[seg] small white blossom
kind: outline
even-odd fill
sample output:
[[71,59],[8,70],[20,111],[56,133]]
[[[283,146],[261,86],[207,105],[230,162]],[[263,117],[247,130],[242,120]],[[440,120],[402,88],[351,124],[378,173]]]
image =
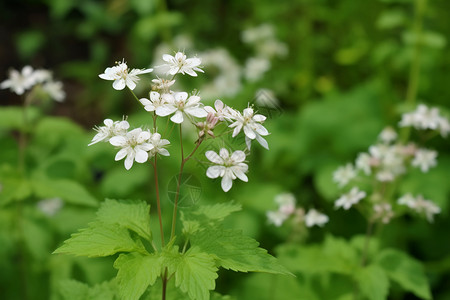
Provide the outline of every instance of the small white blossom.
[[279,211],[289,216],[291,214],[295,211],[295,204],[296,200],[294,195],[291,193],[282,193],[275,196],[275,201],[279,206]]
[[231,121],[234,117],[235,113],[232,109],[224,104],[221,100],[217,99],[214,103],[214,108],[210,106],[206,106],[204,107],[205,111],[212,114],[216,117],[221,121],[228,120],[226,121]]
[[252,140],[256,139],[264,148],[269,149],[267,141],[262,137],[270,134],[265,127],[261,124],[266,120],[266,117],[260,114],[254,114],[253,108],[249,107],[243,110],[243,114],[237,111],[234,117],[237,120],[228,127],[234,128],[232,136],[233,137],[237,136],[242,129],[243,129],[246,139],[247,148],[250,149]]
[[9,72],[9,78],[4,81],[0,83],[0,88],[3,89],[10,88],[10,90],[18,95],[21,95],[35,84],[35,78],[33,75],[33,68],[30,66],[25,66],[20,73],[18,70],[12,69]]
[[205,72],[199,68],[202,60],[196,57],[191,58],[187,58],[185,54],[181,52],[177,52],[174,57],[168,54],[163,54],[163,60],[168,63],[161,66],[160,67],[164,69],[167,69],[166,73],[172,75],[179,73],[183,74],[187,74],[191,76],[196,77],[197,75],[196,71],[199,72]]
[[126,135],[127,131],[130,126],[128,122],[124,120],[120,121],[114,121],[110,119],[105,119],[104,122],[105,126],[95,127],[94,130],[98,132],[97,133],[92,140],[88,145],[89,146],[102,141],[107,142],[113,137],[116,136],[121,136]]
[[151,133],[148,131],[144,131],[140,128],[136,128],[128,132],[123,136],[114,136],[108,141],[113,145],[121,148],[115,157],[116,161],[120,160],[126,157],[124,164],[126,169],[129,170],[132,166],[134,161],[139,163],[143,163],[147,161],[149,156],[147,152],[151,150],[155,147],[148,141],[151,137]]
[[106,80],[114,80],[113,84],[113,88],[117,90],[123,90],[126,86],[133,91],[139,79],[138,75],[148,73],[153,71],[153,69],[129,69],[126,63],[123,61],[117,63],[117,66],[109,67],[105,69],[104,73],[99,75],[100,78]]
[[397,134],[395,130],[391,127],[386,127],[386,128],[382,130],[382,131],[379,135],[379,139],[384,143],[389,144],[396,140],[398,135]]
[[152,80],[153,83],[152,88],[155,90],[168,92],[169,91],[171,86],[175,83],[175,80],[171,80],[158,78]]
[[62,102],[65,98],[66,95],[63,89],[63,85],[62,82],[58,81],[48,81],[44,83],[43,82],[42,88],[51,98],[58,102]]
[[337,183],[340,187],[344,187],[346,185],[353,179],[356,177],[357,173],[355,169],[351,163],[349,163],[346,165],[338,168],[333,174],[333,181]]
[[64,205],[63,201],[59,198],[52,198],[50,199],[45,199],[38,202],[37,205],[38,209],[44,214],[50,217],[54,216],[55,215],[61,210]]
[[311,227],[315,225],[322,227],[325,224],[329,221],[329,219],[327,215],[321,213],[314,209],[310,209],[306,215],[305,216],[305,223],[307,227]]
[[353,187],[349,193],[343,195],[338,199],[336,200],[335,204],[335,208],[343,207],[346,211],[347,210],[352,206],[357,203],[366,196],[366,192],[362,191],[360,191],[357,187]]
[[275,226],[280,227],[283,223],[289,216],[279,211],[268,211],[266,214],[267,217],[270,224],[274,224]]
[[166,139],[161,139],[161,135],[159,133],[155,133],[153,134],[152,134],[149,141],[153,146],[149,153],[152,156],[159,154],[165,156],[170,156],[168,150],[163,148],[171,143]]
[[446,137],[450,131],[450,124],[447,118],[441,116],[438,108],[430,108],[423,104],[419,104],[415,111],[408,113],[402,114],[402,119],[399,124],[400,127],[406,127],[411,126],[417,129],[426,130],[426,129],[435,130],[439,130],[442,136]]
[[186,92],[179,92],[174,94],[165,94],[167,102],[163,105],[156,108],[156,114],[159,116],[167,116],[171,114],[175,114],[169,119],[174,123],[181,124],[184,120],[183,115],[200,118],[206,117],[207,113],[202,106],[200,102],[201,98],[197,95],[193,95],[189,97]]
[[166,104],[170,101],[172,101],[172,96],[169,94],[161,94],[157,92],[153,91],[151,91],[149,95],[150,99],[144,98],[139,99],[139,100],[144,107],[144,109],[150,112],[156,111],[157,108],[162,106]]
[[215,164],[215,165],[209,167],[206,173],[207,177],[214,179],[215,178],[222,177],[221,186],[224,191],[227,192],[231,189],[233,180],[237,178],[247,183],[248,179],[245,173],[248,171],[248,165],[244,163],[246,156],[244,152],[240,150],[233,152],[230,157],[228,150],[221,148],[218,155],[215,151],[207,151],[205,154],[206,158]]
[[432,167],[436,166],[437,164],[436,157],[437,159],[437,152],[432,150],[422,149],[418,149],[415,154],[414,157],[413,161],[411,162],[412,166],[420,168],[423,173],[428,172],[428,170]]
[[376,163],[377,160],[373,160],[375,159],[367,153],[359,153],[355,162],[355,164],[356,168],[363,171],[366,175],[370,175],[372,171],[372,169],[371,169]]
[[252,57],[248,59],[247,60],[245,64],[245,77],[248,81],[253,82],[255,82],[262,78],[263,75],[270,69],[271,65],[270,61],[268,59],[261,57]]
[[440,213],[441,209],[435,204],[431,200],[427,200],[421,195],[414,197],[410,194],[406,194],[398,200],[398,204],[405,205],[414,211],[420,214],[424,214],[429,222],[433,222],[434,218],[434,215]]
[[395,175],[389,170],[379,170],[376,175],[376,179],[381,182],[391,182],[395,179]]
[[392,210],[392,206],[388,203],[378,203],[380,204],[376,204],[373,206],[374,214],[374,219],[378,219],[382,221],[382,223],[387,224],[388,224],[393,217],[394,217],[394,213]]

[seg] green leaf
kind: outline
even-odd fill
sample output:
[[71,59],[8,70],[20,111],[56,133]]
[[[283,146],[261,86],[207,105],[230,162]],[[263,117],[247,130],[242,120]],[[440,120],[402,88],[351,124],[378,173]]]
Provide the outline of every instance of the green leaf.
[[0,194],[0,205],[5,205],[13,201],[20,201],[25,199],[31,196],[32,192],[30,181],[22,175],[17,171],[13,169],[8,166],[3,166],[0,170],[0,181],[2,188]]
[[159,255],[154,254],[148,255],[144,255],[136,253],[132,253],[128,254],[121,254],[114,263],[114,268],[119,269],[117,276],[119,287],[119,293],[122,300],[138,300],[149,286],[153,285],[158,277],[161,275],[161,260]]
[[98,220],[110,224],[116,224],[133,231],[150,242],[152,236],[150,228],[150,206],[143,201],[121,200],[106,199],[102,204],[97,214]]
[[211,255],[217,260],[219,265],[226,269],[243,272],[263,272],[279,274],[290,274],[290,272],[278,263],[277,259],[268,254],[266,250],[259,247],[259,243],[255,240],[249,237],[244,236],[241,231],[234,230],[209,229],[197,233],[191,237],[191,245],[198,248],[202,251]]
[[211,297],[209,291],[215,289],[215,280],[218,276],[214,258],[210,255],[200,251],[199,247],[192,247],[185,253],[178,253],[178,247],[174,247],[166,250],[162,253],[163,257],[163,265],[168,268],[169,274],[175,273],[175,286],[180,288],[184,292],[193,300],[207,300]]
[[145,251],[142,244],[138,243],[132,239],[127,229],[115,224],[108,224],[101,222],[92,222],[87,229],[81,229],[78,233],[72,234],[70,239],[66,240],[63,245],[53,252],[56,253],[72,254],[78,256],[99,257],[112,255],[118,252],[130,252],[134,251],[141,252]]
[[400,251],[392,249],[386,249],[379,253],[379,254],[375,261],[388,275],[390,279],[396,282],[407,291],[414,293],[417,296],[423,299],[432,299],[431,295],[430,288],[421,263]]
[[32,186],[35,194],[40,198],[50,198],[57,197],[62,199],[66,202],[71,204],[80,205],[84,205],[94,207],[98,205],[97,199],[92,196],[82,185],[76,182],[71,180],[61,179],[57,180],[57,179],[50,180],[46,179],[41,179],[36,177],[32,181]]
[[[23,111],[22,107],[11,106],[9,107],[1,107],[0,112],[0,130],[6,129],[10,130],[13,129],[17,129],[21,130],[25,129],[23,119]],[[27,114],[28,122],[34,122],[38,117],[40,113],[36,108],[32,107],[27,107]]]
[[205,227],[210,226],[222,220],[229,215],[234,212],[241,210],[242,208],[240,204],[236,204],[232,202],[223,203],[212,205],[206,205],[197,207],[194,209],[186,209],[183,211],[181,211],[181,218],[183,225],[183,232],[186,234],[192,234],[197,231]]
[[377,265],[372,264],[362,269],[358,272],[354,273],[354,276],[358,284],[363,295],[365,295],[368,299],[373,300],[382,300],[387,299],[388,294],[389,290],[389,280],[385,272],[382,268]]
[[106,300],[113,300],[115,295],[114,291],[113,286],[110,282],[104,282],[100,284],[90,287],[86,284],[73,280],[64,280],[59,282],[59,291],[61,295],[63,300],[95,300],[99,299]]

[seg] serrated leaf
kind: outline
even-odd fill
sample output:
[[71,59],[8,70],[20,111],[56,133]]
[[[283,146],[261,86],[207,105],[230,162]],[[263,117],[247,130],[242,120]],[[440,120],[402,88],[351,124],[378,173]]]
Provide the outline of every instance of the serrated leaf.
[[214,258],[210,255],[200,251],[199,247],[193,247],[183,254],[178,252],[178,247],[174,247],[171,249],[167,250],[162,253],[163,257],[163,265],[167,267],[170,275],[171,274],[175,273],[175,286],[180,288],[180,290],[188,294],[191,300],[207,300],[211,297],[209,291],[215,289],[215,280],[218,276]]
[[114,263],[114,268],[119,269],[117,276],[119,287],[119,293],[122,300],[138,300],[146,290],[150,284],[151,287],[161,274],[161,261],[160,256],[156,254],[144,255],[137,253],[131,253],[129,254],[121,254]]
[[106,199],[102,204],[97,214],[98,220],[110,224],[116,224],[133,231],[150,242],[152,238],[150,227],[150,207],[145,201],[119,200]]
[[99,299],[106,300],[114,300],[114,292],[111,286],[111,282],[104,282],[91,287],[86,284],[73,280],[64,280],[59,283],[59,291],[61,295],[63,300],[95,300]]
[[278,263],[277,259],[267,253],[265,249],[258,247],[259,243],[255,240],[249,237],[244,236],[241,231],[234,230],[208,229],[197,233],[191,237],[191,245],[198,248],[202,251],[211,255],[217,260],[219,265],[226,269],[243,272],[263,272],[279,274],[291,274],[288,270]]
[[430,288],[421,263],[407,255],[407,254],[397,250],[391,249],[386,249],[379,253],[375,261],[388,275],[390,279],[396,282],[404,289],[413,293],[417,296],[423,299],[432,299],[431,295]]
[[82,185],[76,182],[71,180],[61,179],[57,180],[57,179],[50,180],[46,179],[42,179],[35,177],[31,182],[34,193],[40,198],[52,198],[57,197],[62,199],[66,202],[71,204],[80,205],[84,205],[94,207],[98,205],[97,199],[90,194]]
[[186,234],[192,234],[197,231],[209,225],[210,226],[216,222],[221,221],[229,215],[234,212],[241,210],[242,208],[240,204],[236,204],[232,202],[227,203],[223,203],[212,205],[206,205],[197,207],[194,209],[187,209],[181,212],[181,218],[183,225],[183,232]]
[[79,230],[79,232],[71,235],[71,238],[65,241],[63,245],[53,252],[56,253],[72,254],[78,256],[99,257],[112,255],[118,252],[130,252],[135,251],[140,252],[145,251],[142,244],[138,243],[132,239],[127,229],[115,224],[108,224],[101,222],[92,222],[88,228]]
[[383,300],[387,299],[388,294],[389,290],[389,280],[385,272],[382,268],[377,265],[372,264],[362,269],[354,274],[354,277],[358,283],[360,289],[363,295],[367,296],[367,299],[374,300]]

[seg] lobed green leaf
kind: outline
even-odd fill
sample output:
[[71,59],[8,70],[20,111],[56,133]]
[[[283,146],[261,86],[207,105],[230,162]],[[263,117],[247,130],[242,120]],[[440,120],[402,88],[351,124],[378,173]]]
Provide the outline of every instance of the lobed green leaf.
[[367,299],[374,300],[383,300],[387,299],[388,294],[389,290],[389,280],[385,272],[382,268],[377,265],[373,264],[363,268],[359,271],[355,272],[354,276],[357,282],[362,293]]

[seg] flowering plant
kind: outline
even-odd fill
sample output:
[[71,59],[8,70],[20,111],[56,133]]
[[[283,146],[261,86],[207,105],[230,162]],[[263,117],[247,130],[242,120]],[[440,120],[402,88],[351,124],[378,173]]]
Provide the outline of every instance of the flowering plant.
[[[117,148],[116,161],[124,159],[124,166],[128,171],[136,163],[152,165],[154,172],[154,186],[159,225],[159,241],[155,241],[155,232],[150,223],[150,205],[142,201],[108,199],[99,207],[96,220],[64,242],[55,252],[92,257],[109,256],[120,253],[113,266],[118,270],[117,279],[120,297],[124,299],[138,299],[148,291],[159,290],[164,300],[172,288],[190,299],[210,299],[210,291],[214,290],[218,267],[244,272],[252,271],[285,274],[290,273],[252,239],[243,235],[240,231],[225,229],[221,223],[230,214],[241,209],[240,205],[233,203],[225,203],[194,207],[179,212],[180,191],[183,171],[186,163],[202,150],[201,145],[208,139],[224,138],[228,133],[235,137],[243,132],[246,142],[243,150],[230,151],[224,147],[216,150],[207,150],[204,154],[211,164],[206,171],[206,176],[213,179],[220,177],[223,191],[228,192],[236,179],[247,182],[248,166],[246,162],[253,139],[268,149],[268,142],[262,137],[269,134],[263,124],[266,118],[248,107],[241,113],[216,99],[214,107],[202,105],[200,94],[172,90],[178,73],[196,77],[198,72],[202,72],[200,58],[187,58],[184,53],[178,52],[173,56],[166,54],[162,58],[166,63],[158,67],[171,77],[152,79],[153,85],[148,98],[138,98],[133,91],[139,79],[138,75],[151,72],[153,69],[129,69],[124,60],[114,67],[108,68],[98,77],[108,80],[114,80],[113,89],[120,90],[127,87],[141,106],[148,112],[149,123],[145,126],[132,129],[126,118],[115,121],[106,118],[103,126],[95,127],[96,133],[89,145],[105,142]],[[163,228],[164,224],[158,178],[159,167],[174,151],[171,147],[169,127],[178,126],[181,161],[174,200],[170,236],[168,240]],[[185,139],[183,132],[185,128],[196,129],[196,139],[189,153],[183,143]],[[182,230],[177,232],[178,214],[181,218]],[[217,133],[221,125],[222,131]]]

